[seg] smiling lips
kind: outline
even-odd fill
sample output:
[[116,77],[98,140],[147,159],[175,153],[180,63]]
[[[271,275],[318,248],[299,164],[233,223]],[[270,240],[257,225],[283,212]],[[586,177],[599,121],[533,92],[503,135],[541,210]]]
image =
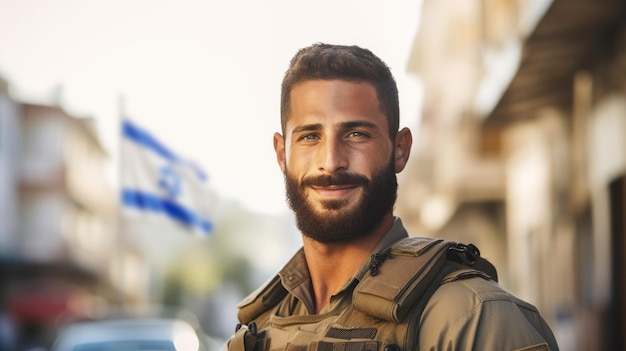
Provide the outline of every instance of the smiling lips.
[[358,185],[350,184],[342,185],[318,186],[311,186],[312,189],[318,194],[323,197],[330,198],[341,198],[346,196],[350,194],[351,192],[359,187]]

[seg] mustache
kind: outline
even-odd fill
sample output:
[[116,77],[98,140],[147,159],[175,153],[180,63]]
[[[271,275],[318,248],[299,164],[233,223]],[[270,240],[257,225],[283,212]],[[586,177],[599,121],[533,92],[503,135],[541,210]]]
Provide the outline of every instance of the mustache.
[[303,188],[309,186],[316,186],[320,187],[333,186],[346,186],[344,185],[360,186],[358,185],[366,186],[370,183],[369,179],[363,175],[351,173],[339,173],[331,175],[323,175],[312,177],[308,177],[303,179],[299,185]]

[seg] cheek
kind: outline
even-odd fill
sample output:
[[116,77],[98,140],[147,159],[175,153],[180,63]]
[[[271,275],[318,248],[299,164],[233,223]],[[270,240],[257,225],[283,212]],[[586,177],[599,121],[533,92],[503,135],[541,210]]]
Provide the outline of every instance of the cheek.
[[381,147],[377,149],[369,150],[369,152],[361,153],[358,158],[354,160],[356,166],[358,163],[358,167],[362,169],[364,168],[369,169],[370,173],[374,170],[380,169],[382,167],[388,164],[394,157],[393,152],[390,148],[385,147]]
[[311,163],[306,162],[303,158],[299,157],[293,157],[286,160],[286,168],[291,176],[300,179],[310,173],[310,167]]
[[285,151],[285,160],[287,167],[293,171],[295,170],[300,172],[314,166],[313,157],[313,153],[309,150],[305,148],[296,149],[298,148],[287,147]]
[[308,167],[311,163],[307,161],[306,156],[298,154],[293,152],[287,151],[285,155],[284,169],[283,172],[287,172],[296,179],[301,179],[303,174],[308,172],[309,167]]

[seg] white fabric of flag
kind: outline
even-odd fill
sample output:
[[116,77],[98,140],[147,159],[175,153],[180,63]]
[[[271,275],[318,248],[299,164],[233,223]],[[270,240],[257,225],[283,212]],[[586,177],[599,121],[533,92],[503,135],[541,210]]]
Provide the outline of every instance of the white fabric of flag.
[[213,225],[210,219],[210,199],[208,191],[208,179],[203,170],[195,164],[180,157],[151,134],[128,119],[123,119],[121,129],[122,136],[121,147],[121,203],[124,208],[161,215],[180,224],[189,229],[197,230],[204,234],[212,232]]

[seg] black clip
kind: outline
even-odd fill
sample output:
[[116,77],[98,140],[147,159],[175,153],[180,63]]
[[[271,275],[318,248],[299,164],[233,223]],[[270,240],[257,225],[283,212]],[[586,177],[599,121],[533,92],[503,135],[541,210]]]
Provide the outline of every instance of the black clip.
[[466,245],[461,243],[457,243],[449,247],[448,252],[448,257],[467,265],[472,266],[475,264],[480,256],[480,251],[475,245],[471,244]]
[[370,274],[375,277],[378,273],[380,267],[387,258],[392,258],[391,249],[392,248],[388,248],[385,250],[380,252],[373,255],[372,256],[370,266]]
[[252,322],[246,325],[241,323],[237,323],[236,326],[235,332],[239,331],[242,327],[246,327],[247,330],[248,328],[248,333],[255,335],[257,334],[257,326],[255,322]]

